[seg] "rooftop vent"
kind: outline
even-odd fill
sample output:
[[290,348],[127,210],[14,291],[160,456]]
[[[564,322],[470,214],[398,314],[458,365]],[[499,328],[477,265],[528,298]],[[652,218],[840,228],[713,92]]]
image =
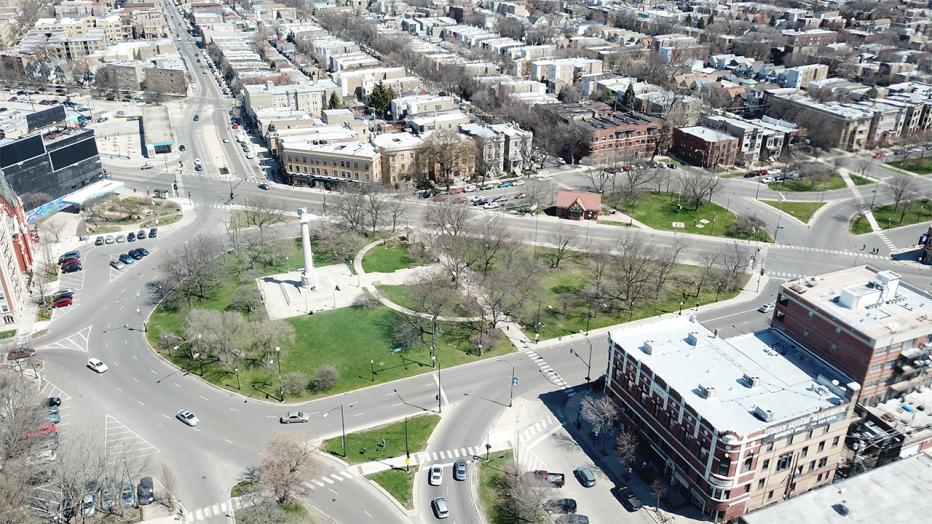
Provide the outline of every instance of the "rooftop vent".
[[746,374],[743,374],[743,381],[747,387],[752,388],[759,385],[760,379],[759,377]]
[[699,341],[699,336],[698,332],[690,332],[689,333],[686,339],[687,343],[693,346],[694,346],[698,345]]
[[769,422],[773,420],[773,414],[772,410],[766,409],[759,406],[756,406],[753,412],[754,416],[765,422]]
[[715,394],[715,387],[701,384],[698,387],[698,392],[699,396],[706,399],[710,399],[714,398]]
[[641,348],[644,353],[649,355],[652,354],[654,348],[655,342],[652,340],[645,340]]

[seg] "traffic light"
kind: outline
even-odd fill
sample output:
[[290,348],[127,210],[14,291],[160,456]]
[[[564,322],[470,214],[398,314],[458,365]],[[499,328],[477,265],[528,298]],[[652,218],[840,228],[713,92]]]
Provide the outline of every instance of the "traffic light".
[[234,199],[234,195],[233,191],[230,191],[230,197],[229,195],[230,200],[233,200]]
[[173,183],[173,188],[176,192],[178,189],[178,185],[177,183]]

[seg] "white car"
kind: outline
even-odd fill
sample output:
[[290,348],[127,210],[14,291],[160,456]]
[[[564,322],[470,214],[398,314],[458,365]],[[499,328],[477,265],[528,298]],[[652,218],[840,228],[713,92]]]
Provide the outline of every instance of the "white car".
[[762,313],[768,313],[772,312],[775,308],[775,305],[772,303],[765,303],[758,308],[758,311]]
[[513,186],[521,186],[525,184],[525,181],[520,179],[516,180],[515,179],[512,183]]
[[443,467],[439,465],[435,465],[430,467],[429,472],[429,476],[428,480],[430,485],[435,486],[441,485],[443,476]]
[[254,159],[255,157],[256,156],[251,153],[246,153],[246,155],[245,155],[247,159]]
[[230,142],[228,138],[223,138],[223,143],[228,143]]
[[104,373],[109,369],[107,365],[100,360],[96,358],[89,358],[87,363],[87,367],[93,370],[98,373]]
[[493,202],[495,201],[487,203],[482,207],[485,209],[495,209],[502,206],[499,202]]
[[190,410],[182,409],[177,412],[176,417],[178,419],[187,425],[192,427],[198,425],[199,420]]
[[466,187],[465,185],[464,191],[468,193],[475,192],[477,189],[478,188],[474,185],[467,185]]
[[284,424],[297,423],[305,423],[309,421],[308,416],[303,412],[297,411],[295,412],[289,412],[284,416],[280,417],[280,423]]

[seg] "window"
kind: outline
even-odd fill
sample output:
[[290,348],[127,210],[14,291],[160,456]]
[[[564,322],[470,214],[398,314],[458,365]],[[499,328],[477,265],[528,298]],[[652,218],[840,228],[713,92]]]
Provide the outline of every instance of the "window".
[[822,480],[823,474],[821,473],[817,475],[817,482],[820,482]]
[[824,449],[825,445],[825,441],[821,441],[818,445],[817,451],[821,453]]
[[765,459],[763,462],[762,467],[763,470],[767,470],[768,469],[770,464],[770,460],[769,459]]
[[835,436],[833,439],[832,443],[832,447],[836,447],[838,445],[840,437],[839,436]]
[[818,462],[818,467],[820,467],[821,468],[826,466],[828,458],[826,457],[822,457]]
[[780,455],[777,464],[776,471],[782,471],[789,468],[790,464],[792,460],[792,453],[787,453]]
[[808,328],[804,328],[803,333],[804,337],[808,337],[809,333],[809,332]]
[[809,320],[812,320],[814,316],[814,312],[812,311],[808,311],[808,315],[807,316]]
[[772,451],[774,447],[774,443],[773,442],[769,442],[767,446],[766,451]]
[[806,457],[808,454],[808,446],[801,448],[801,455],[802,457]]
[[718,469],[717,473],[720,475],[727,476],[729,472],[730,466],[730,457],[723,457],[719,462]]
[[816,461],[811,461],[809,464],[808,471],[812,471],[814,470],[816,465]]
[[770,491],[769,491],[767,499],[770,500],[772,500],[774,493],[774,491],[772,490]]
[[760,489],[764,487],[765,483],[765,479],[761,479],[758,481],[757,488],[758,489]]
[[787,440],[787,444],[791,446],[794,440],[795,435],[790,435]]
[[836,335],[840,335],[841,333],[841,328],[840,326],[836,326],[835,329],[835,333]]
[[753,457],[748,457],[745,461],[743,471],[750,471],[752,468],[753,461]]
[[832,343],[830,347],[830,352],[835,353],[837,352],[837,345],[834,343]]

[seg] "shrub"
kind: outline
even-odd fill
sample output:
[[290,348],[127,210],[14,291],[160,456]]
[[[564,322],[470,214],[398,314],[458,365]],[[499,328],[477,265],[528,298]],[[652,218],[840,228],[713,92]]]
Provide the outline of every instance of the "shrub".
[[320,367],[315,371],[313,381],[314,390],[321,391],[328,389],[340,380],[340,373],[333,365],[325,365]]
[[309,378],[304,373],[298,372],[289,372],[283,379],[283,386],[286,393],[292,396],[298,396],[306,390],[309,384]]

